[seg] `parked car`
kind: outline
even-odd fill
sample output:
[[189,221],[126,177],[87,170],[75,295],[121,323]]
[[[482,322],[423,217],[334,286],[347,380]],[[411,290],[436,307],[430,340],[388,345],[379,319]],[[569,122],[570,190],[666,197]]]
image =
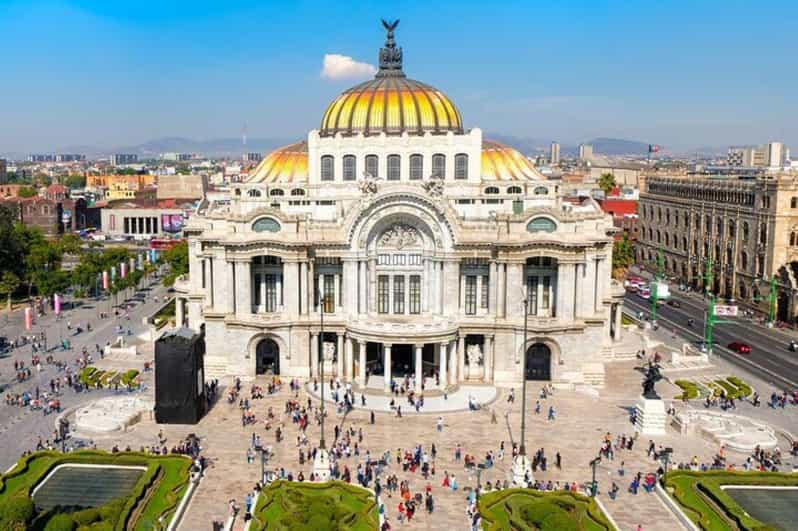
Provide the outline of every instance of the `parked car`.
[[745,343],[739,342],[733,342],[728,345],[729,349],[740,354],[751,354],[751,347]]

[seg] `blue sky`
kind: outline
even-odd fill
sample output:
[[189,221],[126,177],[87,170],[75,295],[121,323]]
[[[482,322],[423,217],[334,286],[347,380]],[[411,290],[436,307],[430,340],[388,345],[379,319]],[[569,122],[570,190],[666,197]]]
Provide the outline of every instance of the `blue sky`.
[[0,55],[2,62],[0,152],[47,150],[69,145],[118,146],[170,135],[202,139],[239,136],[246,121],[250,137],[298,138],[318,125],[327,102],[361,79],[326,79],[320,75],[325,54],[339,54],[373,65],[384,37],[379,18],[401,18],[395,38],[404,49],[405,73],[445,91],[460,108],[467,126],[493,132],[573,143],[601,135],[637,139],[674,148],[763,142],[780,138],[798,149],[796,40],[798,2],[688,1],[493,2],[447,1],[390,2],[155,1],[16,1],[0,0]]

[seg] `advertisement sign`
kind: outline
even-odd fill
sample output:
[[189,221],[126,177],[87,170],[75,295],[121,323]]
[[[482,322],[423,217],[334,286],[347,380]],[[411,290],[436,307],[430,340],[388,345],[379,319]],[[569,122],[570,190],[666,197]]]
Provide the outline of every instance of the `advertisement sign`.
[[110,273],[110,277],[112,282],[116,279],[116,273],[117,275],[116,266],[112,266]]
[[715,305],[714,310],[714,316],[737,317],[738,315],[738,306],[730,305]]
[[30,331],[32,329],[33,321],[33,313],[32,308],[28,307],[24,309],[24,318],[25,326],[26,330]]
[[55,293],[54,298],[54,311],[57,316],[61,313],[61,296]]
[[103,290],[108,290],[109,288],[109,275],[108,271],[103,271],[102,274],[102,282]]
[[161,214],[161,225],[162,231],[166,233],[173,234],[181,233],[183,229],[184,222],[184,218],[182,214]]
[[121,262],[123,263],[120,263],[120,274],[121,278],[125,278],[127,273],[127,266],[125,262]]

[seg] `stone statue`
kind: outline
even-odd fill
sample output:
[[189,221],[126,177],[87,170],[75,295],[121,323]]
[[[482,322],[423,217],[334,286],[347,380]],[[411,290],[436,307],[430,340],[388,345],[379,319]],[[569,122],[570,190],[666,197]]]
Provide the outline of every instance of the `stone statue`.
[[323,342],[323,358],[326,362],[334,359],[336,350],[336,345],[332,342]]
[[643,397],[647,399],[660,399],[655,390],[655,385],[662,377],[660,372],[659,365],[651,363],[646,372],[645,378],[643,382]]
[[362,180],[359,181],[359,188],[362,194],[368,196],[372,196],[376,194],[378,190],[378,186],[377,179],[368,172],[364,172]]
[[423,189],[431,196],[434,198],[438,198],[442,196],[444,190],[444,186],[442,180],[438,178],[430,178],[432,179],[423,182],[422,185]]
[[420,238],[416,229],[411,226],[400,224],[396,224],[384,232],[380,238],[379,245],[383,247],[391,247],[400,250],[407,247],[413,246],[420,243]]
[[472,344],[467,347],[466,352],[469,366],[477,366],[482,362],[483,358],[483,353],[480,344]]

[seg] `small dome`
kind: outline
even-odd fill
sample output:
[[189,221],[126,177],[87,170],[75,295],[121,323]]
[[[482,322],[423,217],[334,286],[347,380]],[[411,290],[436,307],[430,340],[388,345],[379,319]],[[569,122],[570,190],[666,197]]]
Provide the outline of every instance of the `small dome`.
[[308,182],[308,153],[306,141],[301,141],[275,150],[262,160],[251,173],[246,182],[250,183],[267,183],[265,184]]
[[360,84],[347,90],[335,99],[327,108],[322,120],[320,134],[324,136],[332,136],[339,132],[345,135],[351,135],[359,133],[370,134],[397,134],[406,133],[421,135],[428,131],[433,133],[464,132],[460,113],[453,103],[445,94],[426,84],[399,76],[383,76]]
[[448,97],[437,89],[415,80],[407,79],[402,69],[403,61],[402,48],[395,45],[394,32],[399,20],[389,23],[383,20],[382,24],[387,33],[385,45],[379,52],[379,69],[374,79],[350,88],[335,99],[327,108],[323,116],[320,131],[320,136],[332,136],[338,133],[345,135],[366,134],[403,134],[422,135],[427,132],[443,134],[450,131],[459,134],[463,132],[462,118],[459,111]]
[[481,166],[481,172],[483,180],[508,181],[545,180],[529,160],[515,149],[497,142],[485,139],[482,143]]

